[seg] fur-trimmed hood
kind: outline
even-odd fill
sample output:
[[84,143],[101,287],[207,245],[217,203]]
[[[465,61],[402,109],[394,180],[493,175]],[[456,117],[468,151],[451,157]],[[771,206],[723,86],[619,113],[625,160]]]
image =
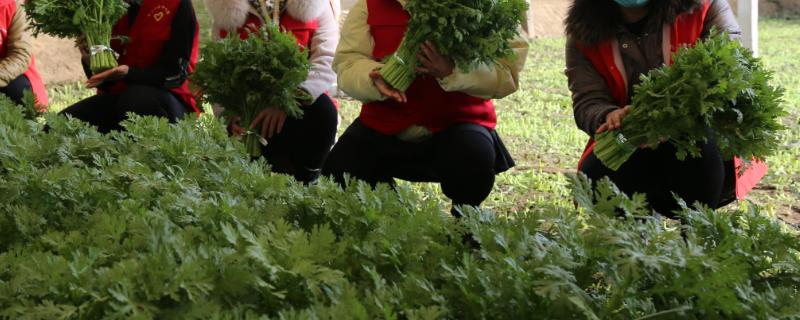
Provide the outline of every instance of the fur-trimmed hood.
[[[246,20],[251,9],[250,0],[205,0],[206,9],[213,18],[215,28],[226,30],[233,30],[243,25]],[[281,6],[294,18],[303,22],[308,22],[320,17],[325,9],[331,6],[328,0],[281,0]],[[267,5],[271,5],[273,0],[266,0]]]
[[[566,34],[577,41],[586,45],[592,45],[605,41],[614,37],[623,23],[622,15],[618,6],[613,0],[574,0],[565,20]],[[672,23],[681,14],[693,10],[702,6],[704,0],[653,0],[648,4],[650,10],[647,30],[658,30],[666,23]]]

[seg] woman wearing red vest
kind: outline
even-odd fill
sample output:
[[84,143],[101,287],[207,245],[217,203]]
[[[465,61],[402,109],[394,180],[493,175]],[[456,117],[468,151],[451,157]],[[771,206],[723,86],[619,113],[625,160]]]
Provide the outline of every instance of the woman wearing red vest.
[[[127,14],[114,25],[112,33],[116,39],[112,40],[111,47],[118,55],[119,67],[91,76],[87,83],[88,88],[98,88],[98,94],[77,103],[61,112],[95,125],[101,133],[122,129],[119,123],[125,119],[127,113],[164,117],[172,121],[183,118],[186,113],[200,113],[193,95],[188,86],[188,78],[197,61],[198,53],[199,28],[191,0],[126,0],[130,5]],[[88,54],[84,54],[83,60],[87,75],[91,75],[88,69]],[[83,48],[84,53],[90,50],[105,50],[109,48]]]
[[364,103],[359,117],[340,138],[328,158],[322,174],[331,175],[343,185],[345,173],[372,184],[393,182],[394,178],[415,181],[439,182],[444,193],[457,205],[479,206],[488,196],[493,188],[495,175],[512,167],[514,163],[495,130],[496,122],[495,108],[491,100],[506,97],[517,90],[520,72],[526,59],[528,44],[521,36],[512,42],[517,58],[497,60],[494,64],[484,65],[468,73],[454,67],[451,60],[438,54],[433,44],[428,43],[422,46],[422,67],[418,69],[419,76],[404,94],[388,87],[377,71],[383,66],[381,60],[396,51],[404,35],[409,17],[408,11],[403,10],[404,0],[359,0],[350,11],[344,27],[334,63],[340,89]]
[[18,104],[22,103],[23,94],[27,90],[31,90],[40,106],[46,106],[48,102],[47,92],[35,66],[30,38],[26,31],[27,27],[26,16],[23,10],[19,10],[17,3],[13,0],[0,0],[0,92]]
[[[671,54],[682,46],[691,45],[708,34],[712,28],[729,32],[732,37],[739,37],[740,31],[727,0],[575,0],[566,20],[568,40],[566,50],[567,73],[572,94],[575,120],[579,128],[591,136],[604,131],[618,129],[629,108],[633,86],[640,82],[640,75],[671,62]],[[593,180],[609,177],[626,194],[644,193],[653,209],[659,213],[669,215],[679,207],[673,192],[691,204],[697,201],[711,207],[718,207],[723,201],[723,190],[728,172],[732,175],[732,165],[725,165],[715,141],[701,144],[702,157],[679,161],[675,155],[675,148],[666,142],[655,148],[642,147],[616,172],[609,170],[592,154],[593,146],[591,142],[578,168]]]
[[[268,108],[256,117],[251,124],[243,124],[252,127],[261,124],[263,138],[268,140],[267,146],[263,148],[263,154],[275,172],[291,174],[299,181],[310,184],[319,177],[321,167],[335,140],[338,118],[338,112],[335,103],[326,93],[336,81],[336,76],[331,67],[335,50],[339,40],[339,27],[329,0],[205,0],[206,7],[214,20],[214,37],[225,37],[230,32],[237,32],[242,39],[248,37],[255,30],[263,25],[264,21],[276,18],[283,29],[293,33],[301,49],[308,52],[311,66],[308,78],[299,86],[314,98],[314,102],[309,105],[302,106],[304,113],[302,119],[288,118],[284,112],[276,108]],[[241,134],[245,131],[234,118],[229,127],[234,134]]]

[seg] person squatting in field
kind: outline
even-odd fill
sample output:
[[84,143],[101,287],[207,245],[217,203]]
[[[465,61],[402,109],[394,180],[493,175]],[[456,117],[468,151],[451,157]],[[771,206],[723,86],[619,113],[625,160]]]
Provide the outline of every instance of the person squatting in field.
[[493,188],[495,175],[510,169],[515,164],[495,130],[496,122],[495,108],[491,100],[505,97],[516,91],[519,84],[519,73],[523,67],[529,45],[521,35],[512,41],[516,58],[498,60],[495,65],[484,65],[471,72],[464,72],[455,67],[450,58],[440,55],[432,43],[423,44],[420,74],[406,92],[400,92],[387,84],[378,72],[383,65],[380,61],[397,50],[406,30],[409,14],[403,7],[407,1],[387,0],[359,0],[351,9],[342,30],[342,36],[334,63],[339,79],[339,88],[363,103],[359,117],[347,129],[332,150],[324,167],[323,174],[333,176],[338,183],[345,184],[346,174],[374,185],[378,183],[394,184],[394,178],[420,182],[439,182],[444,193],[455,203],[454,215],[459,216],[457,207],[462,205],[479,206],[488,196]]
[[0,0],[0,92],[17,104],[22,104],[23,97],[26,90],[31,90],[36,99],[37,105],[45,107],[48,103],[48,96],[43,82],[35,66],[35,60],[33,56],[31,39],[27,31],[27,24],[25,11],[13,0]]
[[61,114],[67,114],[96,126],[100,132],[106,133],[112,130],[121,130],[120,122],[125,119],[127,113],[164,117],[173,122],[182,118],[188,113],[200,113],[193,94],[188,85],[188,79],[198,59],[199,27],[191,0],[126,0],[129,4],[128,12],[113,26],[111,48],[119,54],[118,67],[93,75],[88,67],[89,49],[79,42],[82,51],[84,68],[89,78],[87,86],[98,90],[96,95],[80,101],[64,110]]
[[[609,130],[617,130],[629,110],[634,86],[640,82],[640,75],[671,61],[670,55],[683,46],[692,44],[709,35],[712,28],[729,33],[732,38],[739,38],[741,33],[727,0],[575,0],[566,20],[567,43],[566,48],[566,71],[572,96],[575,120],[579,128],[591,136]],[[593,154],[593,142],[591,140],[579,163],[579,170],[595,181],[607,176],[626,194],[644,193],[653,210],[661,214],[669,215],[680,206],[673,196],[673,192],[690,204],[697,202],[716,208],[733,200],[736,183],[744,183],[747,177],[735,177],[733,162],[723,158],[715,141],[709,141],[701,145],[702,157],[677,160],[675,147],[668,143],[663,143],[656,148],[641,147],[616,171],[610,170]]]
[[275,172],[291,174],[299,181],[309,183],[317,181],[323,163],[335,141],[338,122],[338,111],[335,102],[327,93],[337,79],[331,66],[339,39],[339,26],[334,14],[334,9],[328,0],[273,0],[269,1],[249,0],[205,0],[206,7],[214,21],[213,35],[218,38],[227,36],[229,32],[237,32],[243,39],[249,36],[267,21],[271,21],[274,12],[282,29],[291,32],[295,37],[301,49],[307,51],[311,65],[308,78],[299,86],[313,98],[313,103],[301,106],[304,115],[301,119],[287,118],[287,114],[279,108],[268,108],[257,115],[251,123],[242,124],[236,119],[230,119],[229,130],[232,134],[243,135],[246,131],[245,127],[256,127],[261,124],[261,134],[268,142],[262,150],[263,155]]

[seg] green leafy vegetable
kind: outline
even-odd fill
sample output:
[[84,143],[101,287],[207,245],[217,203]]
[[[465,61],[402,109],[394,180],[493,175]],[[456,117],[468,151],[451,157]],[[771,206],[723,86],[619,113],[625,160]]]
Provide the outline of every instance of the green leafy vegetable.
[[769,84],[773,73],[765,69],[760,59],[754,57],[751,51],[741,46],[739,42],[730,40],[727,34],[719,33],[691,48],[681,50],[674,55],[674,64],[654,70],[641,78],[642,82],[635,87],[631,111],[623,120],[621,128],[618,132],[605,132],[596,136],[595,154],[609,169],[616,170],[635,152],[637,146],[647,145],[655,146],[666,140],[677,148],[677,158],[700,157],[699,143],[712,139],[717,142],[724,156],[729,159],[735,155],[747,161],[751,159],[762,160],[779,147],[777,133],[784,128],[779,119],[786,114],[781,105],[783,90]]
[[[794,319],[800,312],[800,246],[799,235],[755,206],[744,205],[741,209],[716,212],[703,208],[685,208],[680,226],[650,217],[643,196],[625,197],[606,179],[594,191],[586,178],[572,176],[573,192],[579,208],[569,205],[541,205],[519,212],[497,213],[468,211],[462,220],[454,220],[432,194],[414,192],[407,186],[373,188],[363,183],[349,183],[345,190],[327,179],[308,188],[286,176],[268,173],[265,162],[246,159],[243,146],[230,140],[222,123],[210,117],[171,124],[163,118],[133,116],[122,124],[127,130],[103,135],[84,122],[50,113],[45,114],[48,130],[39,122],[25,118],[23,109],[0,102],[0,268],[0,319],[524,319],[533,316],[548,319]],[[482,246],[476,251],[460,241],[467,230]]]
[[44,33],[63,38],[74,38],[85,37],[89,50],[91,50],[90,69],[95,73],[101,72],[117,66],[117,61],[114,53],[110,46],[113,25],[127,12],[127,3],[122,0],[27,0],[24,6],[34,33]]
[[518,35],[518,29],[528,8],[526,0],[446,0],[440,1],[418,0],[409,0],[404,8],[411,16],[404,39],[396,53],[390,56],[386,64],[381,70],[381,74],[392,87],[404,92],[416,78],[417,56],[420,45],[428,39],[433,43],[443,56],[451,58],[459,69],[466,71],[472,70],[476,66],[483,63],[491,64],[498,59],[510,57],[513,53],[508,41]]
[[[201,88],[210,103],[218,103],[225,106],[225,116],[238,116],[243,125],[249,125],[256,115],[268,107],[281,108],[292,118],[301,118],[303,113],[300,107],[304,101],[310,100],[308,93],[298,87],[307,78],[310,66],[306,52],[301,51],[294,36],[280,31],[276,25],[268,24],[265,30],[259,30],[242,41],[238,33],[232,33],[225,39],[205,43],[202,53],[202,59],[198,64],[192,76],[192,81]],[[261,156],[257,127],[255,132],[251,132],[244,138],[252,157]]]

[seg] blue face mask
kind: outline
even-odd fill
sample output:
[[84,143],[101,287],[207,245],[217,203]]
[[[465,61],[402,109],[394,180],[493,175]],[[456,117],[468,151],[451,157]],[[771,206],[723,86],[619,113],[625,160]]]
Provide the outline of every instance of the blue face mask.
[[632,8],[644,7],[645,6],[649,3],[649,0],[613,0],[618,4],[623,7]]

